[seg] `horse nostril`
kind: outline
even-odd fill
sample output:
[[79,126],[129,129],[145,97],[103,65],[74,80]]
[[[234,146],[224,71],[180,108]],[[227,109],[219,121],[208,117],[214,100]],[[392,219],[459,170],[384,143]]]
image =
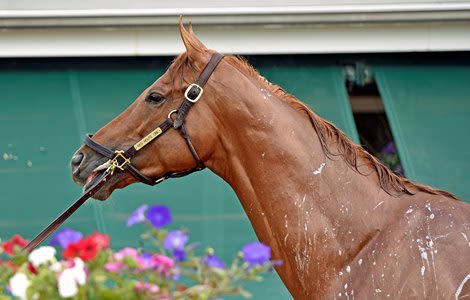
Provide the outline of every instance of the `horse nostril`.
[[74,155],[71,160],[72,173],[76,176],[79,171],[79,168],[84,157],[83,153],[80,152],[80,153]]

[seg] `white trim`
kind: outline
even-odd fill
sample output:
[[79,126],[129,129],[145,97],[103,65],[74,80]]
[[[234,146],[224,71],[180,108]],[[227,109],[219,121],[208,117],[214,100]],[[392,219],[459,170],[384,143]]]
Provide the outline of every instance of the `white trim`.
[[341,5],[294,6],[279,6],[237,7],[173,8],[119,9],[85,9],[41,10],[0,10],[0,17],[61,17],[98,16],[102,17],[115,16],[124,16],[185,15],[228,15],[251,14],[262,14],[266,15],[279,14],[329,13],[375,13],[379,12],[432,11],[445,11],[470,10],[470,3],[461,2],[453,3],[443,3],[427,3],[395,4]]
[[[314,25],[292,26],[283,25],[233,26],[196,26],[195,30],[201,40],[209,47],[225,53],[252,54],[336,53],[399,52],[424,51],[470,51],[470,21],[464,22],[387,24],[382,23],[349,25],[344,23],[327,26]],[[82,56],[132,56],[155,55],[175,55],[184,51],[177,26],[158,26],[160,27],[76,28],[6,29],[0,30],[0,57],[59,57]]]
[[456,20],[470,20],[470,3],[466,2],[447,3],[381,4],[349,5],[286,6],[244,7],[190,8],[158,8],[136,9],[87,9],[53,10],[0,10],[0,26],[4,28],[9,27],[66,26],[97,26],[164,25],[177,24],[179,15],[183,15],[197,24],[265,24],[300,23],[363,22],[429,21]]

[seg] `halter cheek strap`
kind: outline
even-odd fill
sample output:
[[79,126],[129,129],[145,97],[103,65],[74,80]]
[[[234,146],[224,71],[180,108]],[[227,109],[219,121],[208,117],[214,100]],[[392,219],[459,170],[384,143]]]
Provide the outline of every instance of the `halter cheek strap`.
[[[112,174],[115,170],[127,171],[137,179],[142,182],[149,185],[155,185],[169,178],[181,177],[200,170],[204,169],[205,167],[190,139],[185,123],[186,116],[192,107],[201,97],[203,93],[203,88],[218,64],[223,58],[222,54],[215,52],[212,56],[195,83],[189,85],[184,94],[184,100],[178,109],[169,113],[167,119],[147,135],[134,145],[125,151],[121,150],[113,151],[93,140],[91,134],[86,135],[85,140],[85,144],[90,148],[101,155],[108,158],[110,165],[107,171]],[[170,172],[159,178],[146,176],[131,164],[131,158],[136,155],[138,151],[170,129],[171,128],[177,129],[185,141],[192,155],[197,163],[196,167],[190,170],[182,172]],[[172,113],[176,113],[176,117],[174,121],[171,119]]]
[[[211,61],[207,64],[199,77],[195,83],[191,84],[186,91],[185,94],[184,100],[177,112],[177,116],[174,122],[174,128],[177,129],[184,125],[183,124],[187,114],[192,106],[197,102],[202,95],[203,89],[209,78],[215,69],[218,63],[224,56],[216,51],[211,57]],[[211,63],[212,59],[214,59],[214,63]]]

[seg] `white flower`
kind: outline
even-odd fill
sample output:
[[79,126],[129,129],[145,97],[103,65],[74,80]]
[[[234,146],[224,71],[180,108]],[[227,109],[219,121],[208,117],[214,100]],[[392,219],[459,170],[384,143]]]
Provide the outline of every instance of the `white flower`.
[[63,266],[64,265],[60,262],[56,262],[52,264],[49,268],[49,270],[53,271],[54,272],[60,272],[62,270]]
[[30,284],[30,282],[27,277],[24,273],[17,273],[12,277],[10,278],[9,283],[10,288],[13,295],[23,300],[27,299],[26,298],[26,291]]
[[85,265],[82,259],[78,258],[75,258],[74,261],[74,267],[72,268],[76,280],[79,285],[84,285],[86,281],[87,273],[86,275]]
[[77,282],[76,282],[74,273],[72,269],[66,269],[59,275],[58,282],[58,287],[59,293],[61,297],[66,298],[75,296],[78,292]]
[[56,249],[50,246],[43,246],[39,248],[32,251],[29,255],[29,261],[34,265],[32,266],[37,267],[47,262],[51,261],[51,262],[55,261]]
[[58,286],[60,297],[67,298],[75,296],[78,292],[78,285],[84,285],[86,281],[86,274],[84,262],[79,258],[74,258],[74,266],[66,269],[59,275],[58,280]]

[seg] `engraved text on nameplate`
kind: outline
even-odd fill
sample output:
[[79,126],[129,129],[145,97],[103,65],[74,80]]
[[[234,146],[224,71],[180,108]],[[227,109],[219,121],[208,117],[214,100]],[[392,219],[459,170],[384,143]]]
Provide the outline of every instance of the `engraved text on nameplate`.
[[133,146],[136,149],[134,150],[139,150],[154,139],[162,133],[162,129],[159,127],[158,127]]

